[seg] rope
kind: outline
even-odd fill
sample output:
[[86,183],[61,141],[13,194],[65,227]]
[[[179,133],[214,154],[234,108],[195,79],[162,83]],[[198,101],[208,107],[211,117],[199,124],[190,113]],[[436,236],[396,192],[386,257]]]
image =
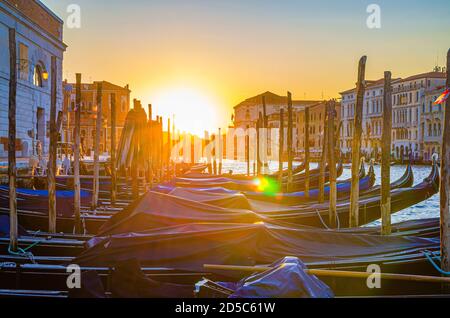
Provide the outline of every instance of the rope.
[[340,223],[339,214],[337,210],[336,212],[336,216],[337,226],[337,230],[340,230]]
[[18,248],[18,252],[15,252],[11,250],[11,246],[8,247],[8,253],[15,256],[27,258],[34,264],[36,264],[35,258],[33,254],[33,253],[27,251],[30,249],[39,243],[41,243],[38,241],[25,248],[26,249]]
[[[440,257],[436,255],[432,252],[426,250],[421,252],[423,252],[423,253],[427,259],[437,271],[443,275],[450,276],[450,272],[443,271],[436,263],[433,259],[434,258],[439,260],[440,262]],[[433,256],[432,258],[430,255],[430,254]]]
[[319,211],[318,210],[317,208],[316,210],[315,210],[323,226],[327,229],[329,229],[329,228],[323,220],[321,216]]

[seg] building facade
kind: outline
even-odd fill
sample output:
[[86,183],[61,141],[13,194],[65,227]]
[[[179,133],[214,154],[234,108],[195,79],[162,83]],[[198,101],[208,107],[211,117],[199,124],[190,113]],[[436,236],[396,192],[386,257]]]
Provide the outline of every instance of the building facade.
[[[111,137],[111,96],[115,93],[116,117],[116,139],[118,143],[130,106],[130,90],[128,85],[123,87],[104,81],[102,82],[96,82],[88,84],[81,84],[81,101],[80,136],[82,149],[84,154],[89,156],[93,150],[96,133],[97,111],[97,89],[98,83],[102,83],[102,127],[100,137],[100,153],[110,153]],[[74,143],[75,103],[76,99],[75,84],[64,82],[64,114],[63,131],[64,139],[70,143]]]
[[424,159],[424,139],[426,134],[425,129],[425,118],[422,114],[426,103],[426,95],[430,92],[434,91],[439,87],[445,86],[446,77],[444,72],[431,72],[408,77],[398,82],[393,85],[393,137],[392,151],[397,160],[403,156],[411,154],[416,160],[420,160]]
[[[263,97],[265,98],[267,119],[268,123],[268,128],[280,128],[280,109],[284,109],[284,124],[286,128],[288,121],[287,107],[287,97],[277,95],[271,92],[265,92],[265,93],[249,98],[234,107],[234,128],[240,128],[245,130],[247,127],[252,128],[256,128],[256,123],[260,113],[263,114]],[[298,138],[297,140],[298,132],[296,114],[307,106],[317,103],[317,101],[297,100],[292,100],[293,112],[293,138],[294,152],[298,152]]]
[[[309,110],[309,146],[311,158],[318,161],[322,154],[324,139],[324,134],[326,122],[325,123],[326,115],[326,102],[320,102],[307,106]],[[305,112],[304,109],[297,111],[297,120],[298,134],[297,138],[298,142],[298,147],[300,154],[304,154],[305,144]],[[335,106],[336,115],[335,120],[335,130],[339,129],[339,124],[341,120],[341,103],[337,102]]]
[[444,118],[443,105],[434,105],[434,102],[445,89],[445,86],[432,90],[431,89],[425,92],[425,101],[422,105],[421,120],[422,130],[421,128],[423,143],[423,160],[426,162],[430,162],[434,153],[439,154],[441,151],[442,135],[444,124]]
[[[26,158],[36,153],[36,143],[40,142],[44,154],[48,153],[49,139],[49,129],[51,90],[51,57],[55,55],[57,62],[57,69],[56,73],[57,83],[62,83],[62,68],[63,54],[66,48],[63,42],[63,21],[38,0],[0,0],[0,157],[7,158],[8,118],[9,80],[10,75],[9,44],[9,29],[14,28],[16,32],[17,70],[17,105],[16,118],[17,122],[16,145],[16,156]],[[62,85],[58,85],[56,92],[57,96],[57,112],[62,109],[63,96]]]
[[[428,115],[424,114],[426,109],[425,105],[429,105],[430,100],[434,97],[440,95],[435,92],[445,84],[445,72],[432,72],[412,76],[404,79],[392,79],[392,137],[391,154],[396,160],[411,154],[415,160],[425,160],[425,152],[427,128],[425,121]],[[376,81],[366,81],[366,89],[364,97],[363,108],[361,151],[366,157],[379,159],[381,154],[382,120],[383,114],[384,78]],[[343,154],[347,157],[351,156],[351,151],[354,129],[354,117],[356,101],[356,88],[340,93],[342,98],[342,106],[341,111],[342,125],[340,134],[341,138],[341,147]]]

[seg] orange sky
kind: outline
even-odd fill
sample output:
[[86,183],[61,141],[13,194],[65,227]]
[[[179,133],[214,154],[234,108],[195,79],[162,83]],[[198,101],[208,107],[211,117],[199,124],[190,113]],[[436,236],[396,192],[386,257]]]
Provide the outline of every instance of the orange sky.
[[[340,1],[324,0],[320,1],[216,0],[170,0],[160,1],[128,0],[78,0],[82,13],[82,29],[64,29],[64,40],[68,47],[64,63],[64,76],[72,81],[74,72],[82,72],[85,81],[105,80],[121,85],[129,84],[134,98],[141,99],[144,104],[153,103],[155,112],[166,118],[176,112],[180,129],[198,132],[229,124],[233,106],[242,100],[268,90],[281,94],[291,91],[296,99],[316,99],[338,97],[338,92],[352,87],[356,79],[357,61],[361,55],[368,54],[367,78],[381,78],[384,70],[391,70],[394,77],[404,77],[416,73],[430,71],[438,62],[442,66],[449,45],[448,36],[450,29],[450,2],[443,0],[419,1],[415,0],[377,1],[381,8],[382,28],[376,31],[366,27],[366,7],[372,1],[356,0]],[[44,0],[43,2],[63,19],[67,18],[66,8],[73,0]]]

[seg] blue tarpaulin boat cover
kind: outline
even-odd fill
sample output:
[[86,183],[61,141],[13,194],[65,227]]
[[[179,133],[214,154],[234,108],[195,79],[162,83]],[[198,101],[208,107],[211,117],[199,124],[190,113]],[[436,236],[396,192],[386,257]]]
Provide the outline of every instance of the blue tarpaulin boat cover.
[[332,290],[323,282],[313,275],[310,275],[305,272],[306,266],[301,260],[295,257],[287,257],[270,265],[273,269],[261,273],[257,273],[243,279],[237,283],[219,283],[220,285],[235,291],[229,298],[329,298],[334,297]]

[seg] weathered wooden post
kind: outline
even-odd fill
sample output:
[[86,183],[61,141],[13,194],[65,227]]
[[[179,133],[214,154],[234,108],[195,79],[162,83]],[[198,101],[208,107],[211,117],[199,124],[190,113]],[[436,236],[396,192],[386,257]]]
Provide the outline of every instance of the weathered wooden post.
[[318,189],[319,187],[318,202],[320,203],[324,203],[325,199],[325,195],[324,190],[325,182],[326,164],[327,160],[328,139],[327,114],[328,106],[328,102],[326,102],[325,107],[323,127],[324,127],[323,132],[322,147],[322,151],[320,164],[319,169],[319,176]]
[[163,123],[163,119],[161,115],[159,118],[159,147],[160,145],[159,154],[159,161],[160,167],[159,178],[160,182],[163,180],[164,176],[164,150],[163,152],[164,146],[164,141]]
[[153,189],[153,157],[154,141],[153,128],[152,105],[148,103],[148,115],[149,119],[148,130],[148,144],[147,142],[148,148],[148,169],[147,174],[148,172],[147,178],[149,183],[149,187]]
[[211,149],[209,137],[209,133],[208,131],[204,131],[204,137],[205,149],[205,153],[207,160],[207,169],[209,174],[212,174],[213,170],[212,172],[211,153]]
[[223,163],[222,161],[223,155],[222,148],[223,150],[223,145],[222,140],[223,142],[223,137],[221,132],[221,128],[219,128],[218,131],[218,174],[221,175],[222,175],[222,168]]
[[268,139],[268,132],[267,127],[268,129],[268,124],[267,109],[265,96],[262,96],[262,102],[263,108],[262,121],[261,126],[263,135],[262,136],[262,142],[263,140],[262,147],[262,162],[261,160],[262,166],[262,173],[265,174],[267,173],[267,159]]
[[251,173],[250,168],[250,142],[249,129],[249,125],[247,125],[246,128],[246,133],[245,138],[246,146],[245,144],[246,150],[246,154],[247,172],[247,176],[250,176]]
[[49,233],[56,233],[56,181],[55,177],[56,173],[56,168],[57,136],[58,132],[56,128],[56,102],[57,86],[56,57],[52,55],[51,60],[51,93],[50,116],[50,121],[49,125],[50,131],[49,159],[48,168],[48,172],[47,176],[48,180],[48,189],[49,215]]
[[[140,163],[138,162],[138,158],[140,139],[140,133],[134,133],[135,137],[132,139],[134,139],[132,143],[131,149],[133,152],[132,160],[130,164],[131,164],[131,167],[129,167],[131,176],[132,196],[132,200],[137,200],[139,196],[139,190],[138,171],[138,167]],[[134,110],[136,114],[139,109],[140,109],[139,101],[135,99],[134,102]]]
[[261,174],[261,159],[260,155],[261,149],[261,133],[262,119],[262,115],[260,112],[259,115],[256,125],[256,172],[259,177]]
[[171,164],[171,145],[172,147],[171,140],[171,123],[170,116],[167,121],[168,126],[167,133],[167,139],[168,143],[167,144],[167,163],[166,176],[166,180],[170,180]]
[[310,163],[309,165],[310,157],[310,146],[309,142],[310,136],[309,137],[310,132],[309,121],[310,120],[309,107],[305,106],[304,117],[304,131],[305,129],[304,137],[304,150],[305,156],[304,154],[305,176],[305,198],[309,200],[310,194],[309,196],[310,188]]
[[330,180],[329,185],[330,188],[329,193],[329,223],[330,227],[334,228],[336,227],[337,213],[336,207],[337,201],[337,186],[336,182],[337,176],[335,154],[335,101],[333,100],[328,103],[327,111],[328,115],[328,137],[329,169]]
[[391,76],[391,72],[385,72],[384,76],[383,119],[382,144],[382,155],[381,178],[382,178],[381,185],[381,214],[382,224],[381,231],[382,235],[387,235],[391,234],[391,204],[390,189],[391,191],[390,182],[390,168],[391,164],[390,160],[391,146],[392,122],[392,97]]
[[287,188],[287,192],[291,192],[293,183],[293,154],[292,150],[293,146],[293,123],[292,102],[292,96],[290,92],[287,93],[288,105],[288,122],[287,143],[288,165],[288,175]]
[[80,178],[80,142],[81,104],[81,74],[77,72],[76,77],[76,85],[75,126],[74,133],[75,137],[74,152],[74,212],[75,219],[74,220],[75,224],[74,225],[76,234],[81,234],[81,223],[80,200],[81,191]]
[[18,222],[17,209],[16,186],[16,177],[17,173],[16,160],[16,155],[15,151],[16,147],[16,104],[17,84],[16,43],[16,34],[15,29],[9,29],[9,57],[10,66],[9,89],[9,95],[8,118],[9,123],[8,142],[8,166],[9,188],[9,198],[10,220],[10,243],[9,247],[12,252],[17,252],[18,248]]
[[[450,272],[450,193],[450,99],[447,99],[445,107],[443,139],[442,144],[441,167],[440,199],[440,227],[441,249],[441,267],[443,271]],[[450,49],[447,55],[447,80],[446,85],[448,89],[450,86]]]
[[[217,175],[217,154],[218,156],[217,147],[217,138],[215,134],[212,134],[211,137],[211,142],[213,146],[212,154],[213,156],[213,174],[216,175]],[[193,152],[192,150],[192,156],[193,154],[194,150]],[[192,161],[193,163],[195,162],[193,161]]]
[[92,210],[96,210],[98,205],[99,187],[99,154],[100,136],[102,128],[102,100],[103,88],[102,82],[98,82],[96,86],[97,88],[97,93],[96,126],[96,130],[94,144],[94,171],[93,190],[92,201],[91,206]]
[[117,179],[116,158],[116,128],[117,124],[116,123],[117,119],[116,112],[116,94],[111,92],[111,150],[111,205],[115,205],[116,201],[117,191]]
[[280,107],[279,130],[279,155],[278,153],[279,159],[279,176],[278,174],[279,181],[278,179],[280,190],[284,189],[283,188],[283,175],[284,177],[283,168],[283,163],[284,143],[284,109]]
[[349,227],[355,227],[359,226],[359,180],[360,158],[361,139],[362,131],[362,116],[365,88],[365,70],[367,58],[368,57],[364,56],[359,60],[357,88],[357,99],[355,107],[354,122],[354,128],[352,148],[352,174],[349,219]]

